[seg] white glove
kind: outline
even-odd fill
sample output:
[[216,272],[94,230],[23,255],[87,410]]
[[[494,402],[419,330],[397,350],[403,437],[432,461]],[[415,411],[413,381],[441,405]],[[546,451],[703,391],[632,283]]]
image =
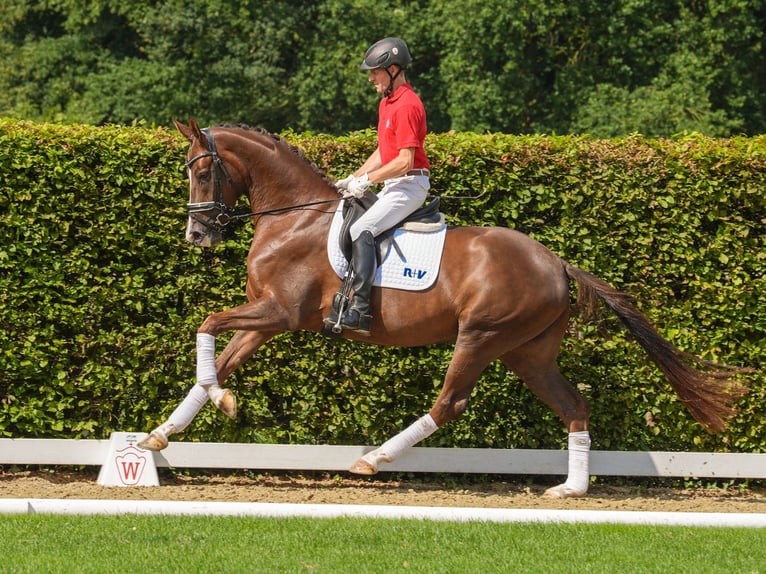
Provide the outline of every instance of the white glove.
[[347,190],[350,195],[356,198],[361,198],[365,192],[371,185],[367,174],[366,173],[360,177],[352,177],[351,181],[347,184]]
[[351,174],[344,178],[336,181],[335,184],[337,188],[343,190],[347,190],[349,184],[354,178],[353,174]]

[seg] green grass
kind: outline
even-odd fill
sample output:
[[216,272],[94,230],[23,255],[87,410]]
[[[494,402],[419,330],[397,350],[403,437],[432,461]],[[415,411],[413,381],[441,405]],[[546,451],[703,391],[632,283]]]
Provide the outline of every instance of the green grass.
[[220,517],[0,515],[0,572],[17,574],[162,573],[372,573],[412,572],[425,574],[489,572],[518,573],[659,573],[723,573],[766,574],[766,533],[763,529],[606,525],[458,523],[414,520],[383,520],[348,518],[326,519],[289,518],[283,519]]

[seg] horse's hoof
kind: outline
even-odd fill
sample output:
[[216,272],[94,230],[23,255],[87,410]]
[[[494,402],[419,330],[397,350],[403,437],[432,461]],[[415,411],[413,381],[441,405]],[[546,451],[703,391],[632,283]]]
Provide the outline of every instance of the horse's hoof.
[[209,395],[215,406],[228,417],[235,420],[237,416],[237,399],[233,392],[229,388],[223,389],[217,386],[209,391]]
[[572,489],[565,484],[561,484],[547,489],[543,495],[544,498],[556,499],[560,499],[580,497],[584,496],[587,492],[579,492]]
[[236,397],[232,391],[228,389],[224,389],[223,393],[215,403],[216,407],[227,416],[232,419],[237,419],[237,401]]
[[142,440],[137,443],[138,448],[151,451],[160,451],[164,449],[168,446],[168,438],[162,433],[158,431],[152,431]]
[[349,470],[350,473],[369,476],[377,474],[378,468],[368,462],[362,458],[359,458]]

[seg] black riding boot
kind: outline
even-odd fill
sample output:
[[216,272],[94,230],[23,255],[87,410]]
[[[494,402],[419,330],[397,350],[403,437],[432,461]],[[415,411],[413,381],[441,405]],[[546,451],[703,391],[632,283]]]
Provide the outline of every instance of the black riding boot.
[[370,231],[364,231],[352,244],[352,259],[351,263],[354,273],[352,286],[354,293],[350,306],[343,316],[341,323],[342,327],[348,329],[369,332],[371,319],[369,312],[371,291],[377,268],[377,260],[374,237]]

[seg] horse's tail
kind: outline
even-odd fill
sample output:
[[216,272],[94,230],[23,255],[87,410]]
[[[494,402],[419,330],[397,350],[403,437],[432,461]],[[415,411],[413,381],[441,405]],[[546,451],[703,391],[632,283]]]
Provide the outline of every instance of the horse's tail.
[[[747,387],[733,379],[735,375],[753,371],[750,369],[716,364],[680,350],[660,335],[641,312],[632,303],[628,295],[619,291],[590,273],[563,262],[566,275],[578,284],[577,307],[584,320],[598,318],[599,301],[603,301],[608,308],[617,315],[624,325],[663,373],[692,416],[710,432],[715,433],[725,428],[727,422],[737,411],[732,405],[748,391]],[[706,370],[692,369],[688,362]]]

